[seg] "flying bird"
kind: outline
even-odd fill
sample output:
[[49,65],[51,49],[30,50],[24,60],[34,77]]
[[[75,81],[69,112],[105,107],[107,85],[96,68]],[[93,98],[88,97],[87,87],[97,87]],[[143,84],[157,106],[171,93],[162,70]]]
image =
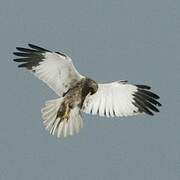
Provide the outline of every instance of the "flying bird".
[[130,116],[142,114],[154,115],[155,112],[159,112],[158,107],[162,105],[158,102],[159,96],[151,91],[150,92],[151,87],[146,85],[129,84],[128,81],[121,80],[108,83],[100,84],[88,77],[81,75],[74,66],[71,58],[66,54],[59,52],[54,52],[32,44],[28,44],[29,48],[17,47],[15,48],[19,51],[12,53],[18,57],[13,61],[20,63],[18,67],[21,68],[25,68],[29,70],[37,77],[49,86],[59,97],[55,99],[45,102],[45,106],[41,109],[43,123],[50,134],[55,135],[58,137],[64,137],[71,136],[78,132],[83,126],[82,112],[89,113],[96,115],[110,117]]

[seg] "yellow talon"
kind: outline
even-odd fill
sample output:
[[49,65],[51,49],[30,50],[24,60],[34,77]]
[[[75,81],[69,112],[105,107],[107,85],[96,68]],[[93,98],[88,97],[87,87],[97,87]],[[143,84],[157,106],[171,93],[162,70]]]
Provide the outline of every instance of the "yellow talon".
[[63,116],[63,119],[66,119],[68,122],[70,110],[68,106],[67,105],[66,110]]
[[69,115],[67,111],[66,111],[64,115],[63,114],[63,119],[69,119]]

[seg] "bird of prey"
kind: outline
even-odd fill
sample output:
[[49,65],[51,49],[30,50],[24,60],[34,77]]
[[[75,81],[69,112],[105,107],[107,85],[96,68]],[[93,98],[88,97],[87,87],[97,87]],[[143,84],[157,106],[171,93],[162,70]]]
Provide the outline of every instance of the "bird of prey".
[[155,112],[159,112],[158,107],[162,105],[158,102],[159,96],[151,91],[150,90],[151,86],[143,85],[129,84],[128,81],[121,80],[108,83],[100,84],[88,77],[82,75],[76,70],[70,57],[63,53],[59,52],[54,52],[32,44],[28,44],[29,48],[17,47],[15,48],[19,51],[12,53],[18,57],[13,61],[20,63],[18,67],[28,69],[37,77],[49,86],[60,97],[46,102],[44,107],[41,109],[43,122],[46,128],[52,135],[56,135],[58,137],[64,137],[71,136],[78,132],[83,127],[82,112],[89,113],[95,115],[111,117],[130,116],[142,114],[154,115]]

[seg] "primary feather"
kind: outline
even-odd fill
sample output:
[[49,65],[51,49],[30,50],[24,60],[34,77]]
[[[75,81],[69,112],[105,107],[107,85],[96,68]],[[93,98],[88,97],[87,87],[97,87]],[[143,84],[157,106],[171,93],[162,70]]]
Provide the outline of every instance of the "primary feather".
[[18,67],[23,67],[28,69],[32,71],[38,78],[44,82],[51,88],[60,96],[61,96],[72,86],[76,84],[82,77],[75,68],[72,62],[71,58],[61,53],[56,52],[52,52],[43,48],[30,44],[28,46],[32,49],[17,47],[18,52],[14,52],[14,55],[21,57],[19,58],[14,59],[14,61],[22,63]]
[[88,95],[84,102],[83,107],[83,111],[87,113],[97,114],[101,116],[113,117],[115,116],[119,117],[120,116],[129,116],[136,115],[141,113],[145,113],[153,116],[153,112],[159,112],[159,111],[156,106],[161,106],[161,104],[156,100],[160,97],[148,90],[151,88],[149,86],[139,85],[133,85],[123,81],[117,81],[112,83],[100,84],[98,85],[99,87],[97,92],[93,95]]

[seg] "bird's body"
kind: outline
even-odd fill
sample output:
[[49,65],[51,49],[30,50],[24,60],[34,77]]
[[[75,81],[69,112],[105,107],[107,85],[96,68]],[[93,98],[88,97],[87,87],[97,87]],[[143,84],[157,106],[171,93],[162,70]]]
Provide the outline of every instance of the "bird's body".
[[129,116],[140,114],[147,114],[152,115],[156,112],[159,112],[157,106],[162,106],[157,100],[159,96],[150,91],[150,87],[145,85],[134,85],[130,84],[126,81],[117,81],[109,83],[100,84],[93,80],[80,74],[75,68],[70,57],[60,52],[52,52],[43,48],[30,44],[29,45],[30,49],[26,48],[17,47],[18,52],[13,53],[17,56],[21,57],[13,60],[22,63],[18,67],[24,67],[33,72],[35,76],[36,76],[56,92],[59,97],[58,99],[47,101],[44,108],[42,110],[42,117],[47,130],[49,130],[52,135],[57,134],[58,137],[72,135],[79,132],[79,131],[83,126],[83,122],[81,112],[91,113],[91,114],[110,117]]
[[[76,107],[76,106],[80,108],[81,109],[83,105],[85,99],[88,94],[92,92],[91,88],[94,88],[90,85],[92,84],[96,84],[98,88],[98,84],[94,81],[88,78],[83,78],[77,82],[74,86],[75,87],[70,88],[67,92],[63,94],[64,99],[60,107],[59,108],[57,115],[57,117],[63,118],[65,115],[66,119],[67,120],[68,120],[69,114],[71,110],[72,109]],[[97,90],[96,88],[93,92],[94,94]]]

